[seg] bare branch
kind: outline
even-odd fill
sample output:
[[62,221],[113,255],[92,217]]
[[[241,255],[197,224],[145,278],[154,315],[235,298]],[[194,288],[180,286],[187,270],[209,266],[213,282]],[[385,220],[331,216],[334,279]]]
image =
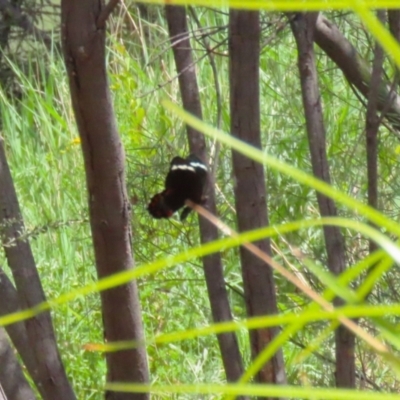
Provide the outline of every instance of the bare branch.
[[96,25],[98,29],[104,29],[105,27],[106,22],[110,15],[113,11],[120,1],[121,0],[110,0],[107,4],[103,9],[98,17]]
[[[348,81],[357,88],[358,91],[366,98],[368,97],[369,87],[371,76],[371,68],[369,63],[361,57],[357,50],[344,36],[335,24],[320,14],[317,19],[314,39],[317,44],[336,64],[342,71]],[[400,132],[400,98],[389,83],[383,80],[379,86],[378,105],[378,110],[385,111],[385,116],[395,131]]]

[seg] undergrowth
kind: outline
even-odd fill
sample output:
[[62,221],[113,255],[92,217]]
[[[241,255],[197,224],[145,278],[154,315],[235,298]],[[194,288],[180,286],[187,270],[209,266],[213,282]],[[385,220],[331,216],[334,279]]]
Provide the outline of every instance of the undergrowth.
[[[80,144],[70,102],[67,79],[61,55],[55,53],[42,60],[32,60],[32,68],[23,72],[10,60],[21,94],[20,99],[11,99],[3,92],[1,98],[2,134],[30,241],[47,297],[52,298],[95,281],[96,277],[88,220],[86,187]],[[169,161],[174,155],[187,155],[185,127],[178,117],[165,109],[161,102],[165,98],[180,102],[173,58],[170,50],[166,50],[168,37],[161,9],[150,5],[148,21],[143,20],[133,35],[125,33],[125,27],[116,22],[108,43],[109,75],[119,130],[126,150],[128,187],[133,206],[132,223],[135,260],[138,265],[184,251],[199,244],[196,216],[192,214],[184,224],[176,219],[164,221],[152,220],[146,210],[146,203],[162,186]],[[275,36],[273,22],[277,16],[264,15],[264,39],[273,42],[263,47],[261,58],[261,104],[264,151],[306,172],[311,172],[297,71],[295,46],[288,27]],[[364,203],[366,199],[366,179],[364,135],[364,109],[340,73],[323,53],[317,55],[333,186]],[[138,280],[146,337],[212,324],[212,319],[200,260],[196,259]],[[52,313],[61,353],[78,398],[102,399],[105,373],[104,356],[83,350],[85,344],[102,342],[102,325],[98,294],[92,294],[55,308]],[[162,384],[224,382],[224,374],[215,335],[163,345],[149,345],[148,352],[152,382]],[[296,334],[283,348],[289,383],[330,387],[334,385],[334,354],[332,337],[322,342],[316,353],[299,363],[297,357],[327,326],[327,322],[316,322]],[[270,221],[274,224],[318,217],[315,191],[267,167]],[[273,243],[274,257],[290,269],[296,269],[319,292],[324,287],[294,255],[293,249],[298,249],[319,265],[327,264],[320,228],[308,228],[275,237]],[[389,215],[398,216],[400,177],[391,171],[398,162],[399,147],[397,139],[384,128],[381,132],[380,156],[380,178],[381,210]],[[218,210],[221,218],[231,226],[235,225],[230,149],[221,144],[219,155],[219,167],[216,173]],[[358,367],[384,390],[395,392],[400,388],[392,370],[386,368],[384,362],[360,341],[357,349]],[[209,61],[196,41],[195,56],[201,59],[196,66],[201,94],[205,121],[215,125],[217,120],[214,78]],[[229,294],[235,318],[245,318],[237,248],[222,253]],[[221,130],[229,131],[229,100],[227,42],[220,45],[216,59],[222,102]],[[280,276],[276,277],[280,313],[300,312],[310,301]],[[370,303],[398,303],[397,267],[393,267],[368,298]],[[353,265],[367,255],[368,242],[356,232],[344,228],[349,259]],[[201,9],[199,19],[206,27],[227,26],[227,14]],[[249,363],[248,332],[240,330],[239,341],[245,360]],[[226,39],[227,29],[221,29],[212,37],[215,44]],[[341,207],[342,215],[360,218],[346,208]],[[357,45],[363,54],[369,49],[361,40]],[[181,394],[153,398],[187,398]],[[342,27],[351,33],[352,25],[344,22]],[[369,322],[362,320],[363,327],[372,329]],[[209,148],[215,148],[215,141],[208,139]]]

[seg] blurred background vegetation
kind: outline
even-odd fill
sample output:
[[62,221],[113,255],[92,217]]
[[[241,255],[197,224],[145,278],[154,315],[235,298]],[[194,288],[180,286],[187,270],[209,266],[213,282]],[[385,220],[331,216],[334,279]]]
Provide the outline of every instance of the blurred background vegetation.
[[[41,0],[9,1],[17,12],[10,25],[4,12],[1,26],[0,85],[1,130],[28,233],[47,297],[51,298],[96,280],[88,219],[85,179],[79,139],[71,106],[66,72],[60,48],[59,3]],[[119,131],[125,147],[128,173],[128,187],[132,205],[133,246],[136,264],[141,264],[181,252],[199,243],[196,218],[193,214],[183,224],[176,218],[160,222],[148,216],[146,205],[152,195],[162,188],[170,160],[174,155],[188,155],[184,124],[161,105],[161,100],[167,98],[180,103],[180,94],[162,6],[136,3],[128,0],[120,4],[108,25],[107,63]],[[262,12],[261,89],[261,121],[264,151],[300,169],[312,173],[298,75],[296,45],[287,20],[281,13]],[[365,204],[367,192],[365,134],[365,106],[334,63],[317,47],[319,80],[324,112],[332,185]],[[201,261],[192,261],[138,281],[146,334],[150,336],[207,325],[212,322]],[[97,295],[88,295],[54,309],[52,313],[63,360],[79,399],[102,399],[105,370],[103,355],[84,351],[82,345],[103,341],[99,299]],[[205,37],[213,51],[221,95],[220,129],[229,131],[229,96],[227,32],[228,10],[196,7],[188,15],[205,122],[219,125],[214,75],[204,43]],[[216,338],[207,336],[166,345],[149,345],[148,350],[152,382],[168,384],[206,382],[222,383],[225,379]],[[297,356],[327,327],[327,321],[308,325],[283,347],[289,384],[334,387],[334,337],[321,342],[315,352],[300,362]],[[319,216],[315,192],[283,175],[266,169],[271,225]],[[397,172],[400,149],[399,134],[387,126],[382,126],[379,135],[379,210],[397,221],[400,207],[400,176]],[[294,248],[321,265],[327,265],[322,230],[313,228],[273,238],[274,258],[303,277],[316,291],[324,288],[293,255]],[[219,216],[230,226],[236,225],[230,150],[208,139],[211,156],[217,155],[216,188]],[[357,383],[361,389],[399,392],[400,386],[393,371],[359,340],[356,351],[358,370],[366,377]],[[374,39],[353,12],[332,11],[324,13],[353,44],[366,61],[373,62]],[[245,318],[238,249],[222,251],[229,294],[235,318]],[[369,304],[399,304],[399,272],[397,264],[376,285],[369,297]],[[282,277],[275,276],[280,312],[302,310],[310,301]],[[368,241],[355,231],[343,230],[349,263],[353,265],[368,254]],[[244,330],[238,333],[245,360],[249,361],[248,333]],[[390,80],[397,70],[387,58],[384,70]],[[338,204],[340,215],[356,217]],[[366,319],[359,322],[366,329],[375,330]],[[1,254],[0,264],[7,264]]]

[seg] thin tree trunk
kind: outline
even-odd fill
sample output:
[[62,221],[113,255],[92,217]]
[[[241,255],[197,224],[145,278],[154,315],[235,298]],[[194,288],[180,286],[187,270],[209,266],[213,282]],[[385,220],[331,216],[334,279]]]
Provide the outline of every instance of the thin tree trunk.
[[[378,115],[378,104],[379,88],[381,84],[381,80],[383,69],[384,53],[382,48],[377,42],[375,45],[373,66],[367,105],[366,118],[366,143],[367,167],[368,204],[372,207],[378,209],[378,136],[381,119]],[[369,249],[371,253],[378,249],[378,245],[373,240],[369,240]],[[378,17],[383,23],[386,12],[383,10],[378,11]]]
[[[24,225],[9,167],[7,162],[2,140],[0,139],[0,224],[4,251],[16,285],[21,308],[31,308],[46,300],[31,249],[27,238],[20,240],[20,236],[24,229]],[[25,325],[30,347],[34,355],[36,364],[38,384],[44,399],[52,400],[57,399],[64,400],[74,400],[75,396],[66,375],[57,346],[50,313],[46,311],[25,321]],[[8,246],[7,242],[13,242],[13,246]]]
[[[238,138],[256,147],[261,149],[260,126],[259,81],[260,29],[258,12],[230,10],[229,31],[230,75],[230,99],[231,133]],[[234,189],[238,228],[240,232],[267,226],[269,222],[266,202],[267,198],[263,166],[251,160],[237,152],[232,152],[233,168],[235,183]],[[248,316],[255,316],[277,314],[277,309],[275,287],[272,269],[262,261],[241,246],[240,252],[245,298]],[[286,383],[286,379],[282,352],[278,351],[269,363],[263,366],[257,377],[258,382]],[[279,330],[275,328],[267,329],[251,330],[250,337],[252,357],[255,358],[272,340]],[[266,239],[254,243],[264,252],[271,254],[270,241]]]
[[[202,118],[202,113],[196,74],[191,48],[186,20],[186,13],[185,8],[176,6],[166,6],[166,14],[173,51],[179,79],[180,90],[184,108],[199,118]],[[223,273],[222,261],[219,252],[202,258],[202,260],[214,323],[215,322],[230,321],[232,316]],[[243,372],[242,360],[236,336],[233,332],[217,335],[223,362],[228,382],[238,380]],[[187,133],[190,151],[196,154],[206,162],[207,156],[205,139],[202,134],[187,125]],[[218,233],[217,228],[206,220],[200,217],[199,222],[201,242],[206,243],[218,239]],[[216,215],[214,184],[212,174],[210,174],[210,180],[206,189],[207,201],[206,208]],[[174,37],[179,37],[179,44],[174,44]],[[186,38],[181,40],[186,34]]]
[[35,400],[36,398],[30,386],[25,377],[21,367],[8,340],[5,330],[0,327],[0,383],[4,390],[4,392],[8,399],[13,400]]
[[[130,209],[126,191],[123,148],[117,130],[106,72],[105,53],[104,7],[100,1],[63,0],[61,4],[63,50],[68,73],[73,107],[82,144],[87,184],[90,220],[97,272],[100,278],[132,269],[134,264],[131,245]],[[102,292],[101,297],[105,340],[108,342],[130,340],[143,340],[143,330],[138,292],[136,282],[130,283]],[[145,348],[141,347],[136,349],[107,353],[107,381],[148,383],[148,368]],[[107,394],[107,400],[149,399],[148,393],[140,394],[111,392]]]
[[[327,183],[331,182],[328,162],[326,152],[326,137],[322,114],[322,110],[313,45],[315,24],[318,17],[317,12],[307,14],[297,14],[295,18],[290,18],[292,30],[296,40],[298,51],[298,63],[303,101],[313,173],[317,177]],[[355,342],[354,335],[341,325],[335,332],[336,354],[336,384],[340,387],[355,387],[355,359],[354,352]],[[345,269],[345,251],[344,240],[339,228],[325,225],[323,229],[327,254],[327,262],[329,270],[336,275],[341,274]],[[337,216],[337,211],[334,201],[328,197],[317,192],[317,198],[321,216]],[[335,299],[336,307],[344,303],[339,299]]]
[[[41,383],[40,385],[40,377],[37,370],[34,354],[30,345],[29,340],[24,322],[20,322],[8,325],[5,328],[9,337],[22,360],[26,368],[42,397],[45,398],[45,392]],[[18,294],[12,283],[4,272],[0,267],[0,316],[20,311]],[[0,365],[4,365],[1,362]]]

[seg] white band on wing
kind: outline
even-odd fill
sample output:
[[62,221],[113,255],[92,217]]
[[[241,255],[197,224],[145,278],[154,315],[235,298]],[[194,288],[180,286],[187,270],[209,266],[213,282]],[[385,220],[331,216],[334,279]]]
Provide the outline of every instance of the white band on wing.
[[198,162],[190,162],[190,166],[194,167],[195,168],[199,168],[203,169],[207,171],[207,168],[205,164]]
[[192,166],[186,165],[182,165],[183,164],[179,165],[173,165],[171,168],[172,171],[177,170],[186,170],[190,171],[195,172],[195,168]]

